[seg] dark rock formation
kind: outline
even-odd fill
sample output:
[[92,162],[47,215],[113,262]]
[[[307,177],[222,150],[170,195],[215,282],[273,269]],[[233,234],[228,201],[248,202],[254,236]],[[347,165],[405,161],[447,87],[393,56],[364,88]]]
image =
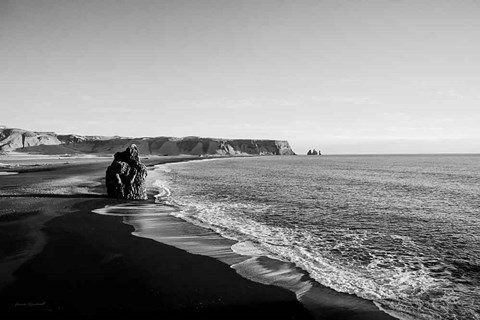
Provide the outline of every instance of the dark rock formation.
[[314,148],[313,151],[311,150],[310,149],[307,153],[307,155],[320,155],[320,152],[317,152]]
[[125,151],[115,153],[113,163],[107,168],[106,175],[106,184],[108,196],[114,198],[138,200],[147,200],[146,185],[146,181],[147,171],[145,166],[140,161],[138,155],[138,150],[136,145],[132,143]]

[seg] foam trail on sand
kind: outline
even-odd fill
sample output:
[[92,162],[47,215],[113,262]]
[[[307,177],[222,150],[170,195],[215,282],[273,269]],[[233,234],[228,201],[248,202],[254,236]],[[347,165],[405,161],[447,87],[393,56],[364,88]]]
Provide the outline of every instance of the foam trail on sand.
[[231,249],[232,241],[224,238],[210,230],[193,225],[185,221],[170,215],[173,212],[177,211],[178,208],[155,203],[144,204],[132,203],[126,203],[94,210],[93,212],[104,215],[119,216],[124,217],[123,222],[134,227],[133,235],[140,237],[152,239],[156,241],[177,247],[190,253],[213,257],[230,265],[244,260],[248,258],[234,253]]
[[[227,230],[214,227],[218,225],[207,219],[203,221],[195,217],[208,213],[205,217],[210,217],[212,207],[204,208],[200,203],[198,208],[194,206],[185,206],[181,203],[184,199],[173,199],[168,180],[162,179],[164,173],[171,174],[170,164],[155,167],[148,175],[150,190],[156,191],[149,195],[156,200],[152,202],[144,203],[136,202],[116,205],[94,210],[95,213],[123,217],[123,222],[134,227],[133,235],[140,237],[147,238],[182,249],[190,253],[212,257],[229,265],[240,275],[250,280],[264,284],[278,286],[294,292],[299,300],[318,318],[336,315],[347,315],[352,313],[375,314],[376,319],[392,319],[384,314],[370,301],[362,299],[353,295],[337,292],[318,283],[306,272],[293,263],[282,259],[277,255],[273,255],[271,251],[263,250],[263,246],[248,239],[240,239],[237,233],[226,232]],[[253,211],[266,209],[246,205],[243,209]],[[217,213],[222,213],[224,208],[212,208]],[[243,224],[235,224],[239,227],[244,228]],[[213,215],[221,219],[223,216]]]
[[317,283],[304,271],[291,263],[267,257],[265,252],[248,242],[239,242],[225,238],[213,231],[172,216],[173,212],[178,212],[178,208],[155,203],[125,203],[94,210],[92,211],[98,214],[123,217],[123,222],[134,227],[133,235],[154,240],[165,244],[174,246],[190,253],[212,257],[229,265],[240,275],[250,280],[268,285],[275,285],[289,290],[295,293],[298,300],[311,310],[322,308],[354,308],[363,312],[378,312],[377,308],[369,302],[353,296],[336,292]]

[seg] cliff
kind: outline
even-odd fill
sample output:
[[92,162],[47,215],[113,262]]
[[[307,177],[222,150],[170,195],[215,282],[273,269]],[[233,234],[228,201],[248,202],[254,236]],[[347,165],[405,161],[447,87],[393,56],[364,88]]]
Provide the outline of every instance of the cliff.
[[15,150],[21,148],[25,148],[33,146],[44,145],[57,145],[62,143],[53,132],[32,132],[20,129],[8,128],[0,128],[0,151],[10,151]]
[[226,139],[191,137],[178,138],[172,137],[150,137],[134,138],[114,136],[110,137],[100,136],[84,136],[71,134],[67,135],[59,135],[53,132],[34,132],[26,130],[0,127],[0,152],[16,151],[49,154],[112,154],[124,150],[132,144],[136,145],[140,154],[149,155],[178,155],[182,154],[195,155],[294,155],[288,141],[272,140]]

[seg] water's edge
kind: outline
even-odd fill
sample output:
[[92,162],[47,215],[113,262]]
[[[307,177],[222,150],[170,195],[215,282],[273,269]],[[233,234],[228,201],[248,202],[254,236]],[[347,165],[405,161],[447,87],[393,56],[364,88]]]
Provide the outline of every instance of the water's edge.
[[169,190],[160,188],[156,183],[158,178],[154,171],[164,164],[149,168],[148,183],[150,191],[158,189],[159,193],[149,192],[149,199],[156,199],[139,204],[138,202],[104,207],[92,211],[98,214],[118,216],[123,216],[123,222],[134,227],[133,235],[154,240],[186,251],[190,253],[208,256],[216,259],[228,265],[243,277],[255,282],[282,287],[296,294],[298,300],[317,318],[324,318],[330,316],[344,316],[355,313],[364,316],[357,319],[369,319],[369,315],[375,314],[375,319],[383,319],[388,320],[396,318],[408,320],[415,319],[383,308],[379,303],[364,299],[351,294],[338,292],[319,283],[310,277],[309,273],[292,263],[283,261],[264,252],[255,252],[255,247],[247,242],[240,242],[235,239],[231,239],[206,225],[202,224],[197,221],[175,215],[181,209],[174,204],[169,204],[166,200],[170,195]]

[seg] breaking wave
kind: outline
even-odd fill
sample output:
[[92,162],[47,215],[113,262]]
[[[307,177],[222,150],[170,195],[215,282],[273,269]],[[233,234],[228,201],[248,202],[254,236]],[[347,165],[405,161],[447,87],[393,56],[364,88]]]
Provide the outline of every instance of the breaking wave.
[[[468,184],[480,182],[478,177],[463,176],[466,172],[429,172],[430,167],[425,168],[425,177],[418,178],[418,166],[415,173],[407,167],[419,162],[405,163],[399,179],[396,172],[382,167],[370,170],[371,178],[366,176],[361,162],[355,173],[351,162],[344,164],[350,167],[348,173],[323,167],[327,172],[316,173],[310,162],[306,166],[310,173],[319,174],[310,180],[294,169],[306,164],[293,163],[269,163],[268,159],[239,159],[228,163],[165,165],[157,167],[158,180],[154,184],[159,190],[158,200],[177,205],[180,210],[169,213],[195,224],[211,229],[225,237],[238,241],[232,248],[233,252],[254,257],[234,266],[240,273],[261,274],[262,269],[255,259],[264,256],[292,263],[304,270],[319,283],[340,292],[348,293],[374,301],[379,308],[401,319],[480,319],[480,295],[478,291],[480,264],[478,201],[479,189]],[[301,282],[299,275],[286,268],[277,272],[284,282]],[[284,172],[293,172],[290,176],[280,178],[271,172],[274,165],[283,167]],[[303,283],[296,291],[299,299],[310,289],[309,284]],[[329,180],[319,193],[318,179]],[[251,176],[244,174],[249,170],[256,171]],[[462,205],[461,214],[454,209]],[[462,199],[455,203],[463,189]]]

